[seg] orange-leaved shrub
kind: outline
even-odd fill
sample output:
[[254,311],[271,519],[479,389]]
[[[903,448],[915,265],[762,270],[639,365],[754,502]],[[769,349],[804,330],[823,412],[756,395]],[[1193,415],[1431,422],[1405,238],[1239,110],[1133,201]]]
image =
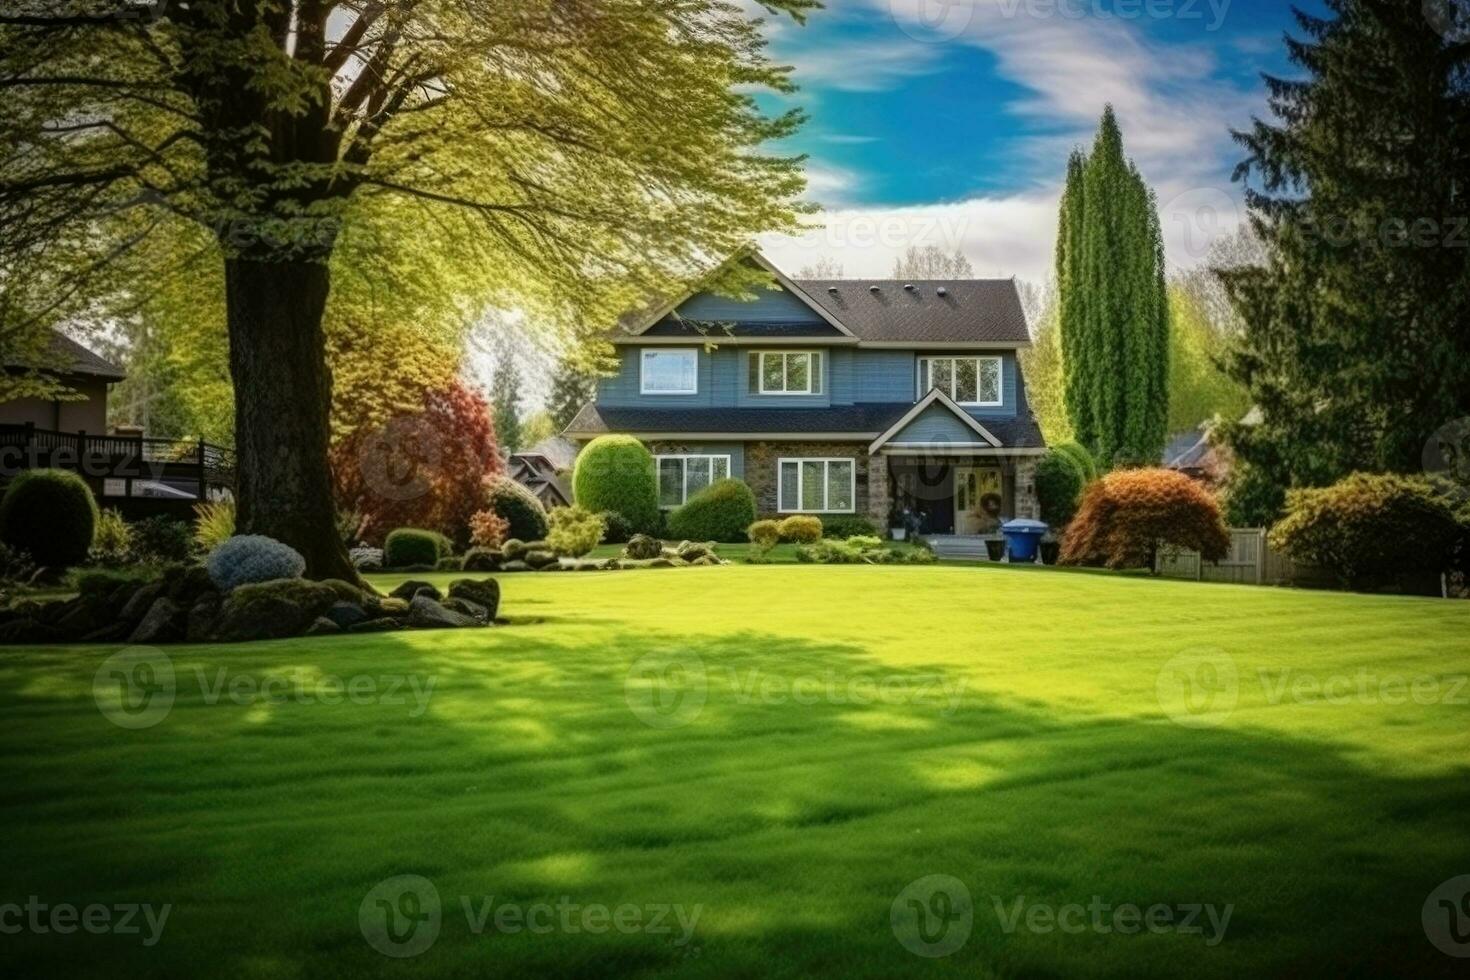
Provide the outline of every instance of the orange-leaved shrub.
[[1119,470],[1090,483],[1084,491],[1078,513],[1066,529],[1061,564],[1104,566],[1112,569],[1148,566],[1158,546],[1169,545],[1197,550],[1208,560],[1221,560],[1229,552],[1230,542],[1217,500],[1201,485],[1178,472],[1157,468]]

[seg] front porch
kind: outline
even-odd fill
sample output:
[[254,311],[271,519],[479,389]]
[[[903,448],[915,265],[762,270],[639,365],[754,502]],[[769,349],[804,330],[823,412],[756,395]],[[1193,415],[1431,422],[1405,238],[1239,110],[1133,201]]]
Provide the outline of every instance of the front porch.
[[906,519],[917,524],[918,532],[926,537],[945,536],[982,541],[983,537],[998,535],[1002,524],[1015,517],[1036,518],[1037,512],[1034,482],[1035,456],[955,455],[880,453],[869,468],[886,472],[887,500],[872,500],[874,517],[881,511],[893,527],[902,526]]

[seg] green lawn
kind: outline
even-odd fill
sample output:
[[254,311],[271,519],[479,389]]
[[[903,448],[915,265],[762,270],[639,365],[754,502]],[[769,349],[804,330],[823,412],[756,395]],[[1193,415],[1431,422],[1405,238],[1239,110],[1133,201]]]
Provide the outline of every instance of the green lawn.
[[[151,727],[119,728],[98,709],[93,681],[112,649],[4,650],[0,665],[1,929],[9,902],[171,906],[155,945],[143,934],[0,934],[0,967],[6,975],[286,977],[687,976],[1306,976],[1463,975],[1464,964],[1432,946],[1420,915],[1437,885],[1470,871],[1470,603],[1183,583],[1022,567],[732,567],[504,576],[506,628],[168,649],[177,696]],[[412,960],[380,956],[365,937],[415,921],[394,936],[434,943]],[[398,875],[426,877],[440,901],[436,933],[428,891],[404,897]],[[331,677],[358,684],[355,698],[338,700]]]

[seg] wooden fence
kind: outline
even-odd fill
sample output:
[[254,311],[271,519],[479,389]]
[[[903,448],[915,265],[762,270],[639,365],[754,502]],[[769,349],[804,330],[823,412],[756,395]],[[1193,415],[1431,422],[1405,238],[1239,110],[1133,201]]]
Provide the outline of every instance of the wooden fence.
[[1229,553],[1219,562],[1204,561],[1198,552],[1186,549],[1162,548],[1156,558],[1155,571],[1162,576],[1200,581],[1216,581],[1246,584],[1279,584],[1291,580],[1296,570],[1289,559],[1269,547],[1264,529],[1254,528],[1243,529],[1231,528],[1229,532],[1231,541]]

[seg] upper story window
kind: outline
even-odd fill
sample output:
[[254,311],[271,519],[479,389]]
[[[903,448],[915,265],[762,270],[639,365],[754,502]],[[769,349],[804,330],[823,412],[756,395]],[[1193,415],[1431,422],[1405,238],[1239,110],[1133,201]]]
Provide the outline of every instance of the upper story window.
[[918,389],[921,396],[936,387],[961,405],[978,406],[999,406],[1003,404],[1001,358],[997,356],[971,357],[921,357],[918,361]]
[[750,353],[749,368],[750,390],[752,394],[769,395],[817,395],[822,393],[823,359],[821,351],[760,351]]
[[681,395],[698,394],[698,349],[644,349],[641,355],[640,390],[641,394],[668,395]]

